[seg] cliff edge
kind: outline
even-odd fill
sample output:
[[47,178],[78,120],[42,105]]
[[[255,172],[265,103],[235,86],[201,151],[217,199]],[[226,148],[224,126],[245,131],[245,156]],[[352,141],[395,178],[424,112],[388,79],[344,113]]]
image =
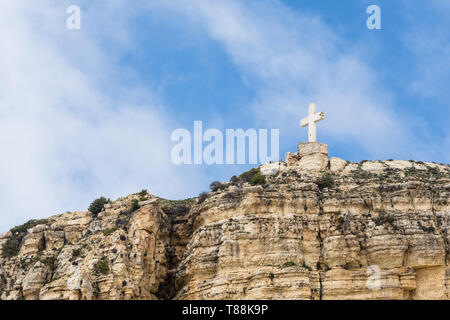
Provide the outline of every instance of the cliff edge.
[[163,200],[144,191],[107,203],[96,216],[89,212],[69,212],[43,220],[33,220],[0,236],[0,299],[450,299],[449,243],[450,239],[450,166],[426,162],[404,161],[366,161],[355,163],[336,158],[328,159],[328,146],[318,143],[299,144],[298,152],[287,156],[286,162],[270,163],[249,171],[224,183],[215,183],[211,191],[196,198],[179,201]]

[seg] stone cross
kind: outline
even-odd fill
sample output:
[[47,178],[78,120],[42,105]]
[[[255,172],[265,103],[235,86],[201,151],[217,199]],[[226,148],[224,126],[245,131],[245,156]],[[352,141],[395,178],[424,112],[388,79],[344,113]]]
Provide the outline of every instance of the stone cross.
[[309,115],[305,118],[301,120],[300,124],[302,128],[303,127],[308,126],[308,141],[311,142],[316,142],[316,122],[323,120],[324,120],[325,116],[325,112],[321,112],[317,113],[316,110],[316,104],[314,103],[310,103],[308,111]]

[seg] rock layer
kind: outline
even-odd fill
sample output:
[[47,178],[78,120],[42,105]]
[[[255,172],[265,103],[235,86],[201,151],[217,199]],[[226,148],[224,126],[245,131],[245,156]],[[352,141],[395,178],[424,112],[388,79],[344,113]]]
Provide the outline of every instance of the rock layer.
[[[327,164],[312,168],[304,165],[311,162],[292,154],[289,162],[274,163],[262,169],[267,175],[264,183],[252,185],[238,178],[222,185],[203,200],[167,201],[148,194],[134,194],[109,203],[96,218],[89,212],[77,212],[61,214],[27,230],[20,242],[18,254],[0,257],[0,299],[450,299],[449,243],[450,239],[450,166],[410,161],[382,161],[353,163],[333,157]],[[0,249],[5,244],[19,235],[10,232],[0,236]],[[138,208],[132,203],[139,200]]]

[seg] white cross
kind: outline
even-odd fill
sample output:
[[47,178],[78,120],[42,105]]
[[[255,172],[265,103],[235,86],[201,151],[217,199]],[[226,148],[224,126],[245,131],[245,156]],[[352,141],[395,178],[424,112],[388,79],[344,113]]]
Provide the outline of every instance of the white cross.
[[301,127],[309,126],[308,127],[308,141],[311,142],[316,142],[316,122],[323,120],[324,120],[325,116],[325,112],[321,112],[317,113],[316,110],[316,104],[314,103],[310,103],[308,111],[309,115],[306,118],[302,119],[300,123]]

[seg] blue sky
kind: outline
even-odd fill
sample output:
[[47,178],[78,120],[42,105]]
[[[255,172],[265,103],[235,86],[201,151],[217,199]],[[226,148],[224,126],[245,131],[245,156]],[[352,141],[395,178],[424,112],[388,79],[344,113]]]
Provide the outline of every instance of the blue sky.
[[[318,140],[329,145],[330,155],[354,161],[370,159],[410,159],[448,163],[450,158],[449,102],[450,34],[449,28],[450,4],[445,0],[397,1],[267,0],[251,1],[153,0],[130,5],[129,1],[32,1],[3,1],[0,5],[0,20],[5,27],[0,31],[0,125],[2,156],[0,172],[0,232],[32,218],[44,217],[65,211],[85,210],[91,201],[101,195],[114,198],[145,189],[154,194],[173,199],[196,196],[214,180],[225,180],[248,169],[250,165],[196,166],[175,166],[170,162],[171,132],[178,128],[192,129],[194,120],[202,120],[204,128],[268,128],[280,129],[280,157],[295,151],[297,142],[307,140],[307,130],[299,127],[299,120],[306,115],[308,102],[315,101],[328,117],[318,125]],[[82,26],[80,30],[67,30],[65,9],[72,4],[81,6]],[[381,7],[382,30],[368,30],[366,8],[373,3]]]

